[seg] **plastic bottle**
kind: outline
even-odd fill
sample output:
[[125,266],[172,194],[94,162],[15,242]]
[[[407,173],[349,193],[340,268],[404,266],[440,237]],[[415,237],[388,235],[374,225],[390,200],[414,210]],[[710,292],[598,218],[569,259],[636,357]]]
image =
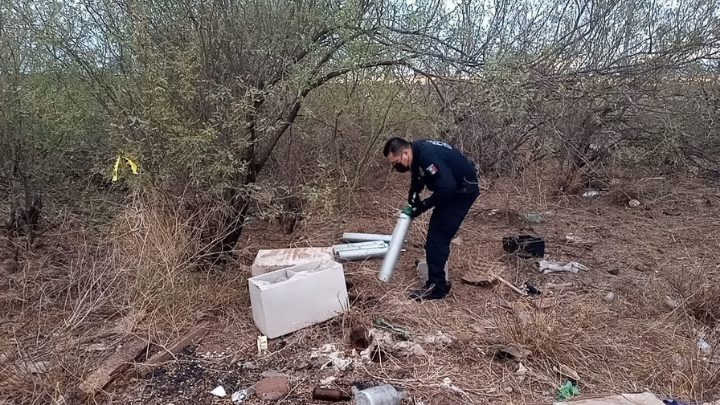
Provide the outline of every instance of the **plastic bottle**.
[[404,396],[402,393],[397,390],[391,385],[387,384],[380,385],[356,392],[353,402],[353,405],[398,405]]
[[381,268],[378,277],[382,282],[388,282],[392,275],[412,220],[411,216],[412,208],[408,205],[403,208],[399,214],[389,245],[389,248],[383,260]]

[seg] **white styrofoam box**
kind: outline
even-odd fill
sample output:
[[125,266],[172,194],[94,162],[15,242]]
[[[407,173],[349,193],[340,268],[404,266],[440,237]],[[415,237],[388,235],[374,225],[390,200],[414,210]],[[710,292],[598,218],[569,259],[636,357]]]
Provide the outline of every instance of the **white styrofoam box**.
[[269,338],[275,338],[332,318],[345,312],[348,307],[348,296],[342,264],[334,261],[316,261],[255,276],[248,279],[253,318],[256,327]]
[[[423,280],[423,282],[427,282],[428,280],[428,268],[427,263],[425,259],[422,259],[418,261],[417,270],[418,273]],[[446,281],[449,281],[449,279],[448,264],[446,260],[445,266],[444,268],[446,277]]]
[[323,247],[321,248],[299,248],[277,249],[264,249],[259,251],[251,268],[252,277],[262,274],[272,271],[302,264],[320,261],[333,261],[334,259],[332,247]]

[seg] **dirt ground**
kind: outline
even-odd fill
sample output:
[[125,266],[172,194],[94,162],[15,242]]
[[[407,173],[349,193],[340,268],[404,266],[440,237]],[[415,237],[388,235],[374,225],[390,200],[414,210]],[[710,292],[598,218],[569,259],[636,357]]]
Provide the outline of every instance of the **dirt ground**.
[[[413,222],[407,245],[390,283],[384,284],[375,278],[381,260],[345,263],[345,274],[358,298],[345,315],[269,342],[268,354],[258,354],[247,289],[248,269],[258,249],[275,247],[326,246],[339,242],[342,232],[392,233],[396,211],[405,201],[405,179],[394,174],[379,187],[360,189],[341,219],[324,214],[311,217],[292,235],[284,235],[275,224],[251,221],[241,241],[239,262],[222,274],[213,274],[210,282],[232,292],[233,299],[220,306],[212,306],[212,331],[199,343],[143,378],[125,378],[108,387],[98,402],[117,404],[230,404],[229,398],[214,398],[209,391],[221,384],[228,393],[250,387],[270,370],[289,375],[292,391],[277,404],[313,404],[311,390],[327,377],[338,377],[330,386],[349,392],[353,383],[391,383],[408,391],[407,404],[552,404],[558,388],[567,378],[555,370],[570,368],[579,375],[578,386],[582,395],[650,390],[661,398],[671,397],[700,402],[720,398],[720,358],[714,354],[720,346],[716,286],[720,279],[720,193],[719,188],[680,178],[658,177],[626,179],[594,197],[551,195],[538,179],[499,182],[485,188],[453,242],[449,268],[452,290],[446,300],[418,303],[407,299],[408,291],[421,283],[415,271],[415,260],[422,257],[428,214]],[[441,334],[452,340],[422,344],[425,353],[403,357],[389,356],[381,362],[363,362],[354,356],[347,336],[354,328],[373,328],[373,319],[380,317],[409,329],[415,339]],[[546,259],[559,262],[577,261],[588,268],[577,273],[540,274],[534,261],[508,256],[502,249],[501,238],[521,234],[538,234],[546,240]],[[16,314],[4,314],[0,348],[10,348],[10,360],[25,352],[14,348],[34,333],[38,342],[48,340],[35,320]],[[461,277],[479,277],[497,274],[517,286],[529,281],[543,292],[544,309],[538,296],[523,297],[500,283],[488,288],[462,283]],[[53,393],[46,378],[81,379],[82,372],[69,369],[17,380],[36,385],[45,398],[63,399],[73,383],[65,383]],[[321,369],[311,360],[310,353],[326,344],[333,344],[354,362],[343,372],[330,366]],[[527,351],[527,358],[502,358],[493,354],[498,344],[513,345]],[[8,283],[0,302],[11,310],[19,308],[10,297],[19,297],[20,283]],[[78,341],[62,346],[70,353],[86,353],[87,342]],[[109,352],[82,354],[86,364],[99,364]],[[48,306],[72,315],[72,298]],[[540,214],[542,222],[534,223],[522,220],[522,213]],[[8,393],[7,403],[28,403],[22,395]],[[698,350],[698,336],[708,343],[712,351]],[[252,396],[244,404],[266,403]],[[637,199],[641,206],[629,207],[628,200]]]

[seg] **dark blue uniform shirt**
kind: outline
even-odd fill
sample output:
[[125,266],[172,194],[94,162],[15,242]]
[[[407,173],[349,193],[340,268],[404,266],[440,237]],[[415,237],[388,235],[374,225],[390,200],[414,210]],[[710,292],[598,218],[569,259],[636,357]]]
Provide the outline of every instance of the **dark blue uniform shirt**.
[[458,194],[479,193],[476,165],[466,157],[457,149],[442,141],[432,140],[418,140],[412,142],[413,160],[411,166],[412,177],[411,184],[411,192],[420,193],[425,186],[434,193],[424,202],[430,207],[436,206],[446,200]]

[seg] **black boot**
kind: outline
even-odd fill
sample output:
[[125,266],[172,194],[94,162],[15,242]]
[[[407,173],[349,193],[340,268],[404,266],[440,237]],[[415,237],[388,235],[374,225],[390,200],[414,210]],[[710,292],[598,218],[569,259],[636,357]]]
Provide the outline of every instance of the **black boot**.
[[438,286],[431,284],[427,284],[421,288],[412,291],[409,298],[418,301],[439,299],[443,299],[449,292],[451,288],[451,283],[448,282],[445,286]]

